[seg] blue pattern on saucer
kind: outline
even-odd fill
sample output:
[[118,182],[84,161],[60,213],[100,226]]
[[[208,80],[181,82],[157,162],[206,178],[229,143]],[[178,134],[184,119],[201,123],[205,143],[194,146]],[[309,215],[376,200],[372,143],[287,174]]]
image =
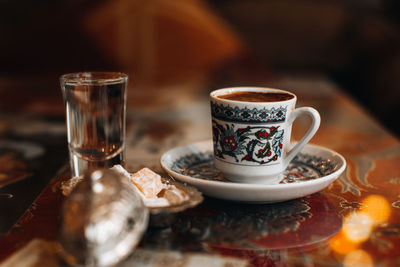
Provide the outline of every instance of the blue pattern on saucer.
[[[284,184],[301,182],[320,178],[330,174],[337,170],[337,166],[328,159],[326,159],[313,155],[302,153],[297,155],[284,172],[284,178],[280,183]],[[193,153],[179,158],[172,163],[171,170],[177,173],[195,178],[212,181],[231,182],[224,178],[221,172],[216,169],[213,162],[214,157],[212,151]]]

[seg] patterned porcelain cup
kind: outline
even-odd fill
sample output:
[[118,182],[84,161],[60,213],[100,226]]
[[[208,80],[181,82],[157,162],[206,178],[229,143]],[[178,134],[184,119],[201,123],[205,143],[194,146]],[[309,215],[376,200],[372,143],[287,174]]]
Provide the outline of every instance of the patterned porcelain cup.
[[[314,108],[308,107],[295,108],[297,97],[293,93],[277,89],[253,87],[236,87],[216,90],[210,93],[214,152],[214,160],[216,168],[222,172],[226,178],[232,181],[242,183],[250,183],[271,184],[278,183],[283,178],[282,174],[292,159],[296,156],[315,134],[320,124],[320,115]],[[250,92],[286,94],[289,99],[277,100],[266,102],[253,102],[220,98],[237,92]],[[310,128],[300,141],[290,149],[290,141],[292,124],[299,115],[308,115],[312,120]]]

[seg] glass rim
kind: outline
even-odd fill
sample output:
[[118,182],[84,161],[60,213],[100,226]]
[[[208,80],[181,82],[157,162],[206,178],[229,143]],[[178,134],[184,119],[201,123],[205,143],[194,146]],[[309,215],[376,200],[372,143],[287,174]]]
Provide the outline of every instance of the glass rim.
[[86,72],[80,72],[70,73],[64,74],[60,76],[60,81],[62,84],[77,85],[109,84],[122,83],[128,81],[128,75],[124,73],[120,72],[113,72],[91,71]]

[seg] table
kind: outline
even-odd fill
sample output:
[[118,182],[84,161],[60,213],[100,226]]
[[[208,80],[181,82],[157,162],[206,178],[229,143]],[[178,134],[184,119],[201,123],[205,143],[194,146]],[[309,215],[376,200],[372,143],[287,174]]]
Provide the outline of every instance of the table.
[[[291,90],[299,96],[298,106],[312,106],[319,110],[322,120],[321,127],[311,142],[335,150],[344,156],[347,162],[347,169],[341,177],[321,192],[303,198],[281,203],[255,205],[230,202],[206,197],[202,204],[179,215],[172,225],[164,228],[149,228],[137,249],[121,266],[141,265],[154,266],[276,266],[296,265],[303,266],[374,266],[400,266],[400,167],[400,141],[387,132],[373,117],[326,77],[319,75],[295,75],[283,74],[264,80],[253,80],[251,84]],[[33,97],[31,102],[40,101],[41,105],[22,105],[26,109],[36,109],[38,116],[33,118],[15,114],[10,106],[7,113],[3,112],[0,135],[2,140],[31,138],[31,143],[38,143],[61,152],[55,157],[64,160],[43,164],[28,162],[26,157],[14,155],[14,161],[24,166],[0,170],[2,176],[22,170],[26,173],[38,172],[51,165],[57,167],[41,176],[48,185],[6,236],[0,237],[0,260],[6,267],[23,262],[29,267],[38,261],[52,267],[59,265],[54,253],[57,236],[57,225],[63,197],[59,189],[60,182],[69,178],[68,170],[62,163],[66,162],[65,130],[62,120],[63,109],[58,95]],[[127,148],[127,162],[130,168],[137,169],[146,166],[165,175],[159,164],[159,158],[164,152],[173,147],[211,138],[211,130],[208,100],[208,93],[217,86],[232,85],[228,82],[187,84],[156,90],[129,90]],[[301,119],[295,123],[292,138],[298,141],[307,127],[309,121]],[[34,179],[30,175],[22,175],[18,183]],[[7,186],[1,189],[2,202],[7,195]],[[0,166],[5,167],[4,151],[0,156]],[[42,136],[53,136],[53,142]],[[44,117],[50,110],[53,116]],[[0,93],[5,95],[3,86]],[[47,158],[53,158],[46,152]]]

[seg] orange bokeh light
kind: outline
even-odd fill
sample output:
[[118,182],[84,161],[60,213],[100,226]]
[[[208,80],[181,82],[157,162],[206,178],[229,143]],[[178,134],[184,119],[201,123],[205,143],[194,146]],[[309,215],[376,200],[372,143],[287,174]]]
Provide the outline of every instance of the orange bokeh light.
[[391,208],[389,203],[383,196],[377,195],[370,195],[361,202],[365,205],[362,209],[363,213],[364,212],[371,218],[375,225],[386,221],[390,218]]
[[370,195],[363,200],[363,208],[355,212],[352,212],[346,215],[343,220],[343,226],[340,232],[330,240],[330,246],[332,250],[341,255],[346,255],[350,253],[357,252],[351,256],[346,256],[347,263],[351,263],[360,257],[364,257],[364,253],[368,255],[365,256],[366,262],[366,266],[370,266],[373,262],[371,258],[367,253],[361,250],[358,250],[360,244],[368,240],[375,226],[388,220],[390,216],[391,210],[389,203],[383,196],[377,195]]
[[357,266],[364,267],[373,267],[374,265],[372,257],[366,252],[363,250],[358,250],[352,251],[352,252],[346,255],[343,262],[343,266],[346,267],[359,267]]
[[354,250],[358,248],[358,243],[354,242],[351,241],[346,238],[342,230],[337,235],[332,238],[329,243],[332,250],[339,254],[343,254],[341,255],[347,254]]

